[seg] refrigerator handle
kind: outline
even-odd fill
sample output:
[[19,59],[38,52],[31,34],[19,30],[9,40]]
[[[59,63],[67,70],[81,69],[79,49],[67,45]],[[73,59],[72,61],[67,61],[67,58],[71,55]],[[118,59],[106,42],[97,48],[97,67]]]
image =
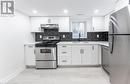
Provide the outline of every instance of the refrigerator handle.
[[[114,35],[112,35],[111,39],[112,37],[112,41],[110,49],[110,53],[112,54],[113,53],[114,43]],[[115,32],[114,28],[116,24],[112,18],[111,17],[110,21],[112,24],[112,28],[111,26],[112,30],[112,34],[116,33]]]
[[[112,22],[113,26],[115,26],[113,27],[113,33],[115,33],[115,30],[117,29],[118,30],[119,29],[119,26],[116,19],[114,16],[111,16],[110,22]],[[114,28],[114,27],[116,27]],[[115,28],[117,28],[115,29]]]
[[112,42],[110,51],[111,55],[113,53],[114,45],[114,35],[112,35]]
[[114,31],[114,22],[111,18],[110,22],[112,23],[112,28],[111,26],[112,30],[112,34],[116,33]]

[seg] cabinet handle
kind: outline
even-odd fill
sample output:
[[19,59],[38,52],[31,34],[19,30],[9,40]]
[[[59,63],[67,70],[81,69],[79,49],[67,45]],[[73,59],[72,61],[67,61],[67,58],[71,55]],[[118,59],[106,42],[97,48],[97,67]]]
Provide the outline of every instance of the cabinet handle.
[[84,54],[84,49],[80,49],[80,54]]
[[62,60],[62,62],[67,62],[67,60]]
[[68,52],[63,52],[61,53],[66,54]]
[[92,46],[92,50],[94,50],[94,46]]
[[32,48],[34,47],[30,45],[27,47]]
[[34,53],[35,55],[35,51],[34,49]]
[[66,46],[61,46],[64,47],[68,47]]
[[94,32],[94,28],[93,26],[93,30]]

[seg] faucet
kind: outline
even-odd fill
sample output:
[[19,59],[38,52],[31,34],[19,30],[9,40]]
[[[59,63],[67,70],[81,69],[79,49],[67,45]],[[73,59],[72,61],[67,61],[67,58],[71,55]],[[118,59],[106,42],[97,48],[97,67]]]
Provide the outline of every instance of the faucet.
[[79,36],[78,41],[82,40],[79,38],[81,38],[81,34],[79,32]]

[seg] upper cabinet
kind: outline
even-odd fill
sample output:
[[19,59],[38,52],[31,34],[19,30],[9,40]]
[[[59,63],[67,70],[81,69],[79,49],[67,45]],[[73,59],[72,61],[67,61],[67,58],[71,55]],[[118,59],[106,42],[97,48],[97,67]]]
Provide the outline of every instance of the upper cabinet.
[[105,28],[105,18],[103,17],[92,17],[92,31],[107,31]]
[[69,26],[69,17],[31,17],[31,24],[32,30],[33,32],[41,30],[40,29],[40,24],[59,24],[59,31],[62,32],[69,32],[70,31]]
[[104,27],[106,31],[109,31],[109,23],[110,19],[108,18],[110,18],[110,14],[109,14],[105,16],[105,27]]

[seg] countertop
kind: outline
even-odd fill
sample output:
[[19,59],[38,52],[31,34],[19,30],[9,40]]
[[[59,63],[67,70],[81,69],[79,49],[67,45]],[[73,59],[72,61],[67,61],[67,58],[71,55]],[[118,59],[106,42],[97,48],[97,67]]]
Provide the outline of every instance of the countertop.
[[95,42],[91,41],[68,41],[64,42],[60,42],[56,44],[59,45],[64,45],[62,44],[67,45],[93,45],[91,44],[100,45],[109,46],[109,43],[108,42],[100,41]]
[[[90,45],[94,44],[97,45],[101,45],[108,46],[109,48],[109,43],[108,42],[100,41],[62,41],[56,44],[59,45],[64,45],[62,44],[67,45]],[[24,43],[24,45],[34,45],[38,43],[42,43],[40,42],[27,42],[29,43]]]
[[34,45],[39,43],[43,43],[41,42],[26,42],[28,43],[24,43],[24,45]]

